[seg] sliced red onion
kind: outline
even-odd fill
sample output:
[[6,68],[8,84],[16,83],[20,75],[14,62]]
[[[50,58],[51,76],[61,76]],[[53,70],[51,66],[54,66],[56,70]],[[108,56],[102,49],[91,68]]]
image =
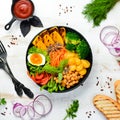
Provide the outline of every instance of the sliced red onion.
[[35,112],[40,115],[44,115],[45,111],[45,106],[39,101],[35,101],[33,102],[34,110]]
[[[33,104],[35,112],[39,114],[43,116],[47,115],[52,109],[52,103],[50,99],[45,95],[41,94],[43,95],[38,95],[34,100]],[[38,106],[44,106],[44,110],[42,112],[44,113],[41,114],[41,109],[38,109]],[[42,104],[41,105],[41,103],[42,103]]]
[[32,102],[27,105],[23,105],[19,103],[14,104],[13,109],[13,114],[18,117],[22,118],[22,120],[32,120],[39,119],[44,116],[48,114],[52,109],[52,103],[50,99],[45,95],[38,95]]
[[35,112],[33,106],[33,102],[31,102],[30,104],[29,102],[28,109],[28,114],[30,118],[34,118],[35,116]]
[[109,49],[110,53],[115,56],[118,57],[120,57],[120,48],[115,48],[113,49]]
[[106,46],[111,54],[115,56],[120,56],[120,33],[118,29],[116,27],[112,26],[107,26],[103,28],[100,33],[100,39],[102,43]]
[[14,103],[13,110],[13,114],[18,117],[20,117],[20,115],[21,117],[20,112],[23,106],[22,104],[16,103],[15,105]]
[[[25,105],[25,107],[24,105],[20,111],[20,116],[23,120],[27,120],[28,119],[28,115],[27,114],[26,115],[28,106]],[[26,116],[27,116],[27,117],[26,118]]]
[[103,44],[108,48],[112,48],[120,42],[119,37],[120,39],[119,31],[116,27],[112,26],[107,26],[103,28],[100,33],[100,39]]
[[33,101],[32,103],[28,105],[28,111],[27,111],[30,118],[33,120],[36,119],[34,120],[39,119],[43,116],[42,115],[45,111],[44,107],[42,103],[38,103],[38,102],[37,100],[37,105],[41,105],[39,106],[41,110],[39,113],[35,112],[35,110],[33,106]]

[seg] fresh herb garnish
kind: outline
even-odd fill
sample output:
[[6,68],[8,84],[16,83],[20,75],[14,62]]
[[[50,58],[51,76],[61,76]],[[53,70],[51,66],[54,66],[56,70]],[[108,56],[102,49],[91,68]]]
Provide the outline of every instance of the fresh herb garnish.
[[65,89],[65,87],[61,86],[60,83],[56,83],[54,79],[53,78],[52,76],[51,80],[48,81],[48,83],[40,87],[40,90],[47,89],[49,93],[56,92],[59,90],[60,91],[66,90]]
[[107,16],[107,14],[114,6],[119,0],[92,0],[92,2],[86,5],[84,8],[83,12],[82,12],[88,20],[89,21],[93,21],[93,25],[95,26],[99,26],[102,20],[105,20]]
[[5,99],[6,98],[0,98],[0,105],[5,105],[7,103]]
[[79,105],[79,101],[78,100],[74,100],[73,102],[67,110],[66,108],[66,112],[67,114],[63,120],[67,120],[65,119],[70,118],[75,119],[73,118],[77,117],[76,112],[78,111]]

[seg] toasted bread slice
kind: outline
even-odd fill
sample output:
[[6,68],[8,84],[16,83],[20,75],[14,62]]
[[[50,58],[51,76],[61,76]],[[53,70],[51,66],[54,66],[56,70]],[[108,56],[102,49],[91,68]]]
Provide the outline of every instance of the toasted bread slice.
[[118,81],[115,81],[114,86],[116,97],[118,103],[120,104],[120,80],[116,80]]
[[96,95],[93,100],[93,103],[96,108],[104,114],[107,119],[108,120],[120,120],[120,106],[116,101],[109,97],[104,95]]

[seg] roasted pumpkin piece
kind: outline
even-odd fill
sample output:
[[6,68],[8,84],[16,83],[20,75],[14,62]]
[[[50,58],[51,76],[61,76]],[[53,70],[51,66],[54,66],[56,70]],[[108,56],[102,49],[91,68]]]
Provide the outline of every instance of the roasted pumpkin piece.
[[60,27],[59,29],[59,33],[63,39],[65,38],[66,34],[66,29],[64,27]]
[[48,31],[50,34],[55,31],[59,32],[59,31],[58,27],[53,27],[48,30]]
[[45,34],[43,37],[43,41],[46,46],[47,47],[54,44],[54,42],[52,38],[51,38],[49,34]]
[[39,40],[39,35],[37,35],[33,41],[32,43],[35,47],[38,42]]
[[42,38],[38,35],[39,36],[36,36],[32,43],[33,45],[37,47],[43,49],[41,50],[46,50],[46,45],[42,42]]
[[52,39],[53,39],[55,43],[59,43],[63,45],[64,45],[64,43],[63,39],[60,34],[56,31],[53,31],[50,35]]
[[39,40],[36,47],[43,49],[41,50],[46,50],[47,49],[46,46],[42,41],[43,40]]
[[42,39],[46,34],[49,34],[48,30],[44,30],[38,35],[41,36]]

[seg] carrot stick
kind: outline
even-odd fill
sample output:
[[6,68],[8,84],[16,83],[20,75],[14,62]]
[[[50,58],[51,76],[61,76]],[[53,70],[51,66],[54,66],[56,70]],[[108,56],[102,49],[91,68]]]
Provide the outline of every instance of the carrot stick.
[[56,51],[51,51],[49,55],[50,55],[50,62],[52,66],[58,66],[60,62],[64,57],[64,55],[66,51],[66,50],[63,46],[62,48]]

